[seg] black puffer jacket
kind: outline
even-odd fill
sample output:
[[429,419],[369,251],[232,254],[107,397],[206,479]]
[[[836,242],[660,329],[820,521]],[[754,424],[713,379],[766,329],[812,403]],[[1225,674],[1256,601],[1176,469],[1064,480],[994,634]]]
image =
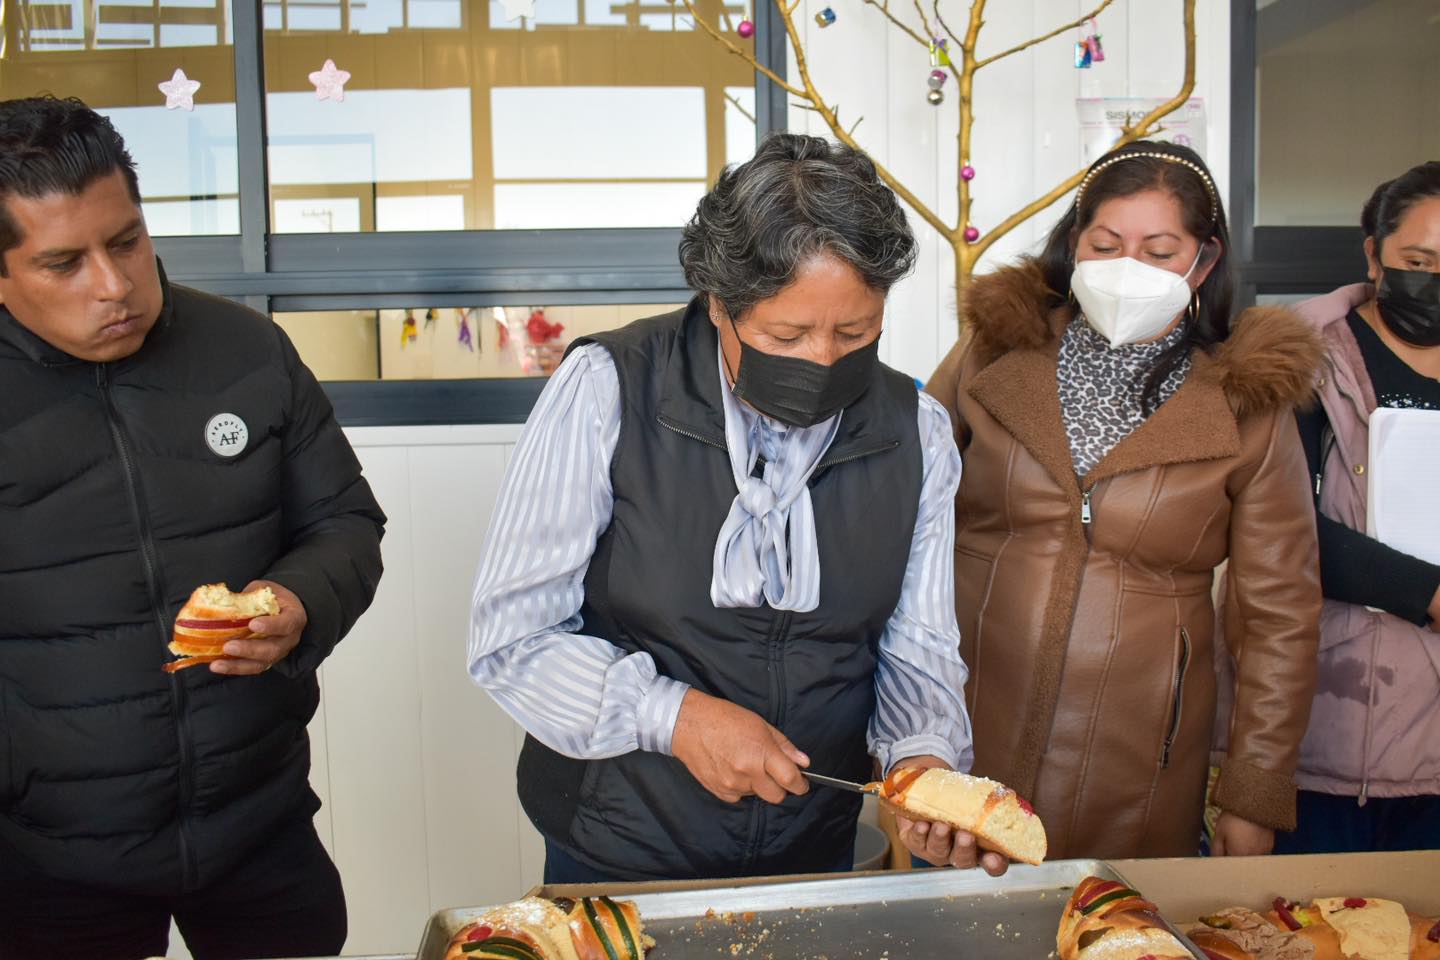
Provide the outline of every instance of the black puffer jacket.
[[[0,857],[20,856],[50,877],[162,896],[201,888],[235,865],[283,820],[311,815],[320,805],[308,785],[309,745],[305,727],[319,703],[315,669],[371,602],[381,571],[379,544],[385,520],[323,392],[282,331],[266,318],[228,301],[169,284],[161,318],[137,354],[109,365],[79,361],[46,344],[0,308]],[[300,645],[277,668],[257,677],[226,678],[201,668],[165,675],[172,618],[196,584],[224,581],[238,590],[253,579],[274,579],[300,596],[310,620]],[[236,456],[215,453],[240,445],[241,430],[217,414],[239,418],[249,436]]]

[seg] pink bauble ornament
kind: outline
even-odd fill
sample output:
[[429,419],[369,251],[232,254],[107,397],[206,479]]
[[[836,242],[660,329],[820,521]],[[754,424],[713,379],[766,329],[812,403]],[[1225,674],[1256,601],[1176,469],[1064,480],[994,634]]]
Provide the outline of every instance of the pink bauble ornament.
[[980,232],[975,226],[967,226],[964,232],[964,239],[968,242],[972,243],[978,240],[980,236]]
[[961,178],[966,181],[969,181],[974,179],[976,175],[975,169],[970,164],[965,164],[961,169],[960,174]]
[[737,27],[737,32],[740,37],[744,39],[749,39],[753,37],[755,32],[755,26],[748,18],[741,20]]
[[936,85],[943,85],[948,76],[947,72],[938,68],[932,70],[929,75],[930,80]]

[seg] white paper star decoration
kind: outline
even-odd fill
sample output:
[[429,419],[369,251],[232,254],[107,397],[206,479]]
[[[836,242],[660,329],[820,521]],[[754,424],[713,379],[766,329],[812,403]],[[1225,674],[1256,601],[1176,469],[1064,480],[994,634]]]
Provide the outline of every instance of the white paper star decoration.
[[203,86],[200,82],[188,78],[182,69],[177,68],[170,80],[159,83],[157,87],[166,97],[166,110],[172,110],[182,108],[187,111],[194,111],[194,94]]
[[503,0],[505,20],[510,21],[521,17],[534,18],[535,0]]
[[309,81],[316,87],[316,100],[331,100],[337,102],[343,102],[345,98],[344,84],[351,80],[351,73],[337,68],[333,60],[327,58],[321,70],[309,73]]

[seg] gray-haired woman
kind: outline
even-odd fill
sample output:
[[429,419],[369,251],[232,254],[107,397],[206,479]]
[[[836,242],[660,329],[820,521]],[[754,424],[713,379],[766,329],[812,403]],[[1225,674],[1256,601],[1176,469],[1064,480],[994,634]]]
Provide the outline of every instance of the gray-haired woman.
[[[777,134],[746,163],[726,170],[684,230],[679,256],[696,297],[682,310],[577,341],[537,404],[512,458],[477,576],[468,659],[471,677],[529,732],[517,772],[521,803],[546,840],[546,882],[691,878],[851,869],[859,796],[832,790],[809,792],[800,768],[857,781],[904,765],[968,767],[972,754],[953,601],[953,502],[961,466],[942,407],[876,359],[887,291],[912,266],[916,244],[897,201],[865,156],[817,138]],[[938,826],[906,824],[907,843],[932,862],[972,867],[978,858],[973,837]],[[1002,873],[1006,861],[986,852],[985,869]]]

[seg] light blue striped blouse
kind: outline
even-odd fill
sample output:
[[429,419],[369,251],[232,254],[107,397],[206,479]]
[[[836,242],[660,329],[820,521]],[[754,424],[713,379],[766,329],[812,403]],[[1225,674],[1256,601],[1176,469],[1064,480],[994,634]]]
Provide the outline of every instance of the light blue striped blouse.
[[[640,749],[670,754],[672,733],[688,685],[658,674],[653,659],[646,653],[627,654],[605,640],[580,633],[584,578],[597,540],[610,523],[613,504],[610,468],[622,418],[617,376],[609,352],[593,343],[571,353],[546,385],[510,459],[475,581],[467,661],[470,675],[518,723],[552,749],[578,759],[600,759]],[[946,412],[936,401],[922,393],[917,417],[924,465],[921,500],[900,602],[881,636],[876,681],[877,707],[868,729],[868,746],[885,771],[903,758],[930,753],[965,771],[973,760],[970,723],[962,694],[968,671],[960,657],[953,594],[954,499],[962,468]],[[761,451],[770,465],[814,451],[816,432],[828,446],[833,422],[802,429],[778,425],[737,401],[723,388],[727,436],[745,435],[749,463]],[[813,516],[805,529],[792,505],[788,563],[794,579],[818,582],[817,560]],[[728,562],[712,584],[712,597],[754,593],[735,581]],[[791,738],[805,750],[803,734]]]

